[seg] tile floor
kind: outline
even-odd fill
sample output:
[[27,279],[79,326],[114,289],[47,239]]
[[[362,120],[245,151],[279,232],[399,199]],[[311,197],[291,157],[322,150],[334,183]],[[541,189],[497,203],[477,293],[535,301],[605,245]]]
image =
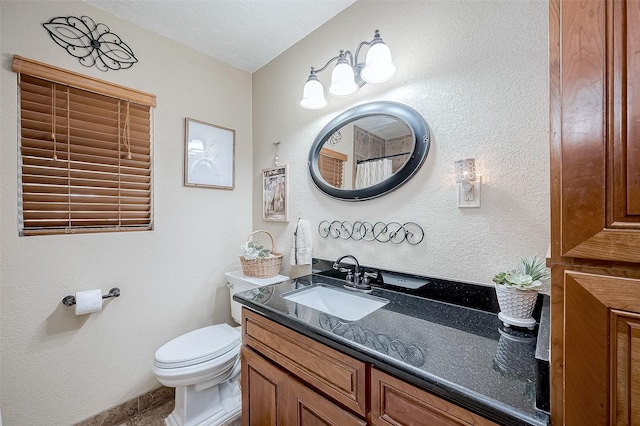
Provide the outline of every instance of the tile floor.
[[[170,414],[174,407],[174,401],[172,400],[147,410],[131,418],[125,422],[119,424],[116,426],[164,426],[164,418]],[[241,426],[242,422],[241,419],[241,415],[239,415],[220,426]]]

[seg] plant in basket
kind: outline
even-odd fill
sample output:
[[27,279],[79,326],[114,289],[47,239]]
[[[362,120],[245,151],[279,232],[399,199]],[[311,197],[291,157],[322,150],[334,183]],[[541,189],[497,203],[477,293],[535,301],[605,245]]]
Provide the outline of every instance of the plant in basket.
[[[272,235],[267,231],[259,230],[251,233],[245,243],[241,245],[239,255],[244,276],[259,278],[269,278],[278,275],[282,261],[282,254],[275,252],[275,242]],[[271,249],[267,249],[254,238],[255,233],[265,232],[269,237],[271,241]]]
[[506,327],[511,325],[533,329],[536,321],[531,317],[537,300],[538,292],[544,281],[549,279],[549,270],[544,261],[537,256],[522,258],[515,269],[498,273],[493,279],[496,287],[496,293],[501,311],[498,315]]
[[254,260],[259,258],[270,257],[272,256],[270,250],[265,248],[258,242],[254,240],[244,243],[240,248],[240,256],[242,256],[247,260]]

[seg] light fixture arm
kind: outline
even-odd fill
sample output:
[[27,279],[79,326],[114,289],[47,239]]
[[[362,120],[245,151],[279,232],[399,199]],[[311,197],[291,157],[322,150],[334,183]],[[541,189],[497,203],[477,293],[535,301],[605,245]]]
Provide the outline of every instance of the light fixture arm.
[[355,63],[352,63],[352,66],[358,66],[358,64],[361,68],[364,64],[358,62],[358,58],[360,50],[364,45],[371,46],[377,43],[382,42],[382,38],[380,37],[379,30],[375,30],[374,37],[371,41],[367,42],[368,41],[364,41],[359,44],[356,50],[355,57]]
[[342,58],[346,58],[347,54],[349,57],[349,63],[352,67],[353,65],[353,57],[350,51],[349,50],[345,51],[344,50],[340,50],[340,54],[337,56],[330,59],[323,67],[319,69],[315,69],[315,67],[311,67],[311,74],[316,74],[322,72],[328,68],[328,66]]
[[[358,87],[362,87],[366,83],[360,76],[360,70],[364,67],[364,63],[358,64],[357,61],[357,52],[354,60],[353,54],[348,50],[340,50],[340,54],[337,56],[332,58],[321,68],[316,70],[314,67],[311,67],[310,75],[315,75],[327,69],[332,63],[337,62],[341,59],[347,61],[353,70],[354,74],[354,79],[358,86]],[[365,44],[371,44],[365,41],[358,46],[357,51]]]
[[374,38],[370,41],[363,41],[357,46],[355,55],[352,54],[350,50],[340,50],[339,55],[330,59],[324,66],[319,69],[312,67],[310,74],[316,74],[322,72],[328,68],[332,63],[337,61],[342,58],[346,59],[348,55],[348,59],[349,64],[353,69],[356,83],[361,87],[366,83],[360,76],[360,70],[364,67],[364,63],[358,62],[359,52],[363,46],[371,46],[376,43],[382,42],[379,32],[379,30],[375,30]]
[[[354,93],[367,82],[374,83],[380,83],[386,81],[394,76],[397,69],[391,60],[391,55],[389,49],[380,36],[380,32],[376,29],[372,41],[363,41],[357,47],[354,54],[348,50],[340,50],[339,55],[331,58],[320,68],[311,67],[303,92],[303,98],[300,102],[300,106],[307,109],[318,109],[323,108],[327,105],[322,85],[316,75],[324,71],[334,64],[329,92],[334,96],[347,96]],[[359,63],[359,53],[364,45],[369,47],[365,61]]]

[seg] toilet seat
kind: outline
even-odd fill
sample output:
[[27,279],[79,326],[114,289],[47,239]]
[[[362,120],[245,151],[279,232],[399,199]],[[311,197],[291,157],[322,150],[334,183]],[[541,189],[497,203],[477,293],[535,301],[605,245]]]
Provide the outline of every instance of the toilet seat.
[[224,323],[192,331],[174,339],[163,346],[156,352],[154,364],[152,371],[162,384],[169,387],[174,387],[195,385],[200,388],[212,386],[229,378],[238,362],[241,347],[240,332]]
[[154,365],[152,370],[159,382],[168,387],[175,387],[197,385],[200,389],[201,385],[212,386],[219,382],[227,379],[238,361],[241,346],[238,341],[238,345],[232,350],[220,357],[204,362],[186,367],[174,368],[160,368]]
[[172,369],[193,366],[213,360],[231,351],[239,346],[241,334],[235,329],[226,324],[219,324],[195,330],[180,336],[172,340],[164,345],[156,351],[154,364],[156,368],[165,369]]

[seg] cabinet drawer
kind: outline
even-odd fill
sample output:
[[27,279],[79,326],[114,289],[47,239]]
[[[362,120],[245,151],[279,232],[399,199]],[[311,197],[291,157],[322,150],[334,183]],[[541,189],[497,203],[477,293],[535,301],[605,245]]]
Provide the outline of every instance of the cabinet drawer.
[[371,367],[371,421],[373,425],[386,426],[391,425],[398,426],[402,425],[425,426],[457,426],[462,425],[497,426],[496,424],[464,409],[405,382]]
[[255,349],[262,354],[316,388],[334,400],[364,417],[366,413],[366,389],[365,364],[337,351],[263,317],[243,307],[242,327],[243,333],[243,343]]

